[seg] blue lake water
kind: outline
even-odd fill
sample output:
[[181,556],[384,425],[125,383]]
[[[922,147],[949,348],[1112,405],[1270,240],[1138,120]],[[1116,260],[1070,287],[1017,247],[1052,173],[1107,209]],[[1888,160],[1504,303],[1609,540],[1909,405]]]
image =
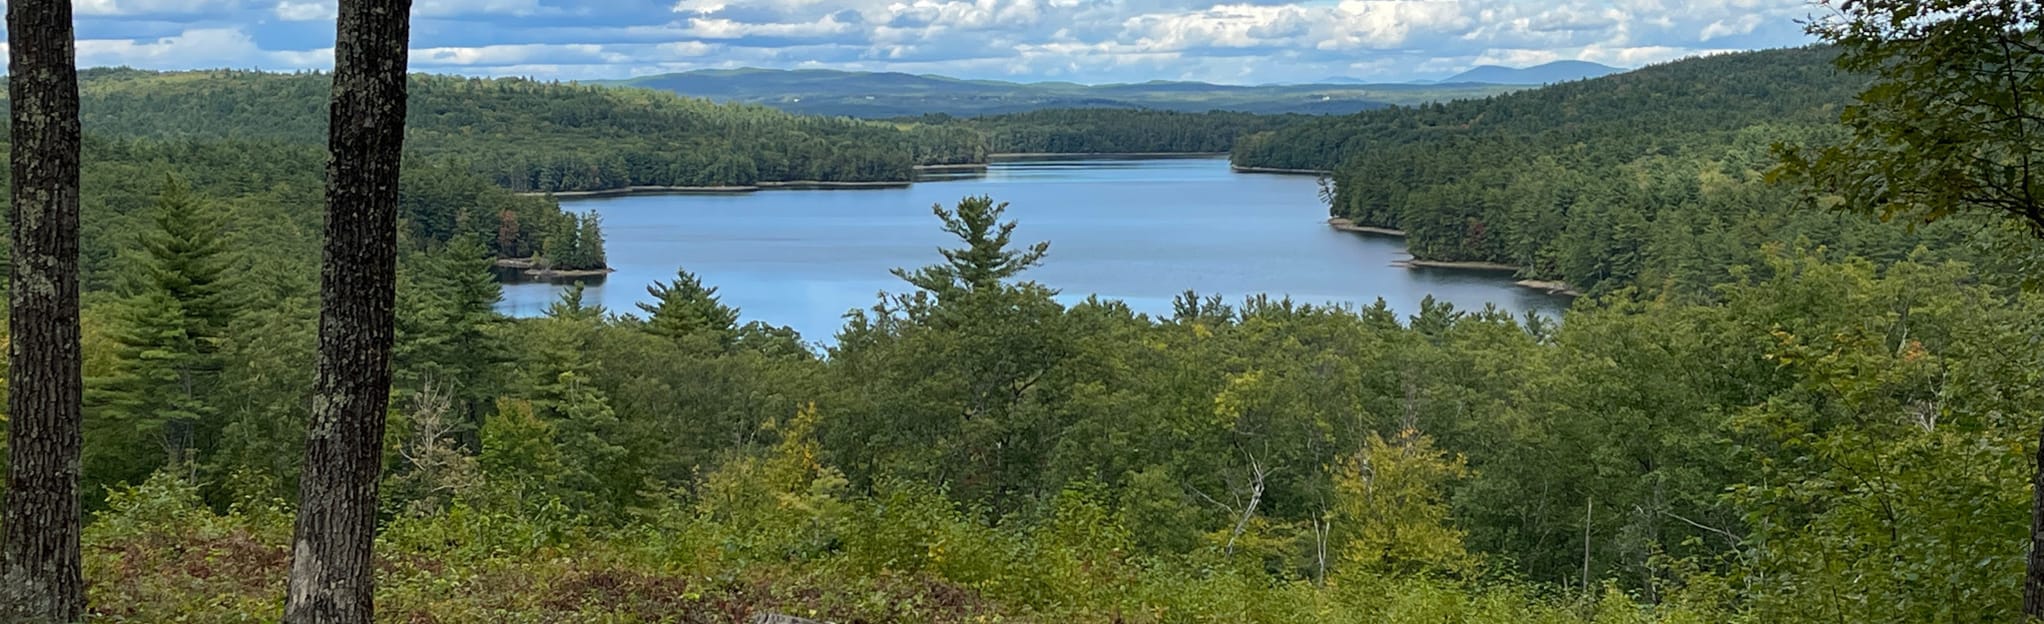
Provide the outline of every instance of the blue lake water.
[[[905,189],[777,190],[725,195],[646,195],[572,201],[566,208],[601,214],[613,275],[588,286],[588,298],[616,312],[638,312],[633,303],[648,300],[646,285],[672,279],[678,266],[697,273],[748,320],[792,326],[810,340],[830,340],[848,309],[872,306],[878,293],[910,290],[888,270],[940,262],[937,247],[951,245],[930,208],[981,193],[1010,204],[1006,217],[1019,222],[1016,243],[1051,242],[1045,264],[1023,276],[1059,290],[1068,304],[1094,294],[1124,301],[1137,311],[1168,316],[1173,297],[1189,289],[1234,300],[1259,292],[1309,303],[1369,304],[1380,297],[1401,314],[1413,314],[1428,294],[1467,310],[1493,304],[1515,312],[1534,310],[1557,315],[1567,301],[1518,287],[1506,275],[1391,266],[1408,257],[1401,241],[1329,229],[1315,178],[1232,172],[1224,159],[1076,160],[996,163],[983,175],[919,182]],[[506,284],[501,310],[516,316],[538,315],[560,292],[558,284]]]

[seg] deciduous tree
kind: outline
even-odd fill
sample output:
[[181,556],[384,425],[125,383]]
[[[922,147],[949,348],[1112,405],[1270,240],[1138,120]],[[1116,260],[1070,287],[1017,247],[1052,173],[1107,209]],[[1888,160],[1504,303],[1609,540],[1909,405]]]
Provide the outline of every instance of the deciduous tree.
[[0,554],[0,621],[75,622],[82,618],[85,603],[80,560],[80,476],[82,400],[79,288],[80,122],[72,6],[67,0],[16,0],[7,5],[11,142],[11,311],[9,317],[8,475]]
[[322,270],[320,340],[284,620],[291,624],[366,624],[372,620],[374,572],[372,558],[385,421],[390,391],[396,281],[398,185],[406,116],[410,0],[344,0],[339,4],[334,79],[330,109],[325,239]]

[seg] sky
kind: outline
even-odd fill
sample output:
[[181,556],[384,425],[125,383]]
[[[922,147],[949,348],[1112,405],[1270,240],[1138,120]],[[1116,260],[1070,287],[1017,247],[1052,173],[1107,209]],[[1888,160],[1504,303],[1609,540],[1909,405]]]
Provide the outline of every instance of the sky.
[[[759,67],[895,71],[1023,81],[1064,80],[1089,83],[1188,80],[1241,84],[1317,81],[1337,77],[1386,82],[1437,79],[1483,63],[1519,67],[1568,58],[1631,67],[1713,52],[1801,45],[1810,41],[1799,24],[1816,10],[1805,0],[1258,0],[1219,3],[1205,0],[414,0],[413,71],[568,80],[616,78],[708,68]],[[158,69],[245,68],[276,71],[330,67],[336,0],[74,0],[81,65]]]

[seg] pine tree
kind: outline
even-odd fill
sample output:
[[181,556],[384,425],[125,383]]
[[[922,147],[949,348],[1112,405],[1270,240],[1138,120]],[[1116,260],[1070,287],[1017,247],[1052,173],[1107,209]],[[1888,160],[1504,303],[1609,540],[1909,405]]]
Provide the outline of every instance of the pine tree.
[[112,376],[93,380],[91,394],[97,414],[113,426],[146,428],[157,432],[162,442],[166,466],[189,467],[201,450],[198,442],[218,424],[213,421],[217,410],[207,401],[221,370],[219,351],[238,307],[230,295],[226,272],[232,258],[218,214],[176,179],[167,181],[150,214],[154,228],[143,235],[140,246],[145,252],[130,281],[114,335],[119,358]]
[[604,317],[606,310],[600,305],[590,305],[585,303],[586,286],[583,282],[577,281],[564,290],[556,301],[550,304],[544,314],[547,318],[587,321],[597,321]]
[[652,334],[675,340],[705,338],[715,341],[719,348],[729,348],[736,337],[739,311],[721,303],[717,297],[715,287],[705,287],[696,275],[682,269],[677,272],[676,279],[668,283],[656,283],[648,287],[648,292],[654,299],[654,303],[638,303],[638,307],[649,315],[645,330]]
[[940,205],[933,206],[933,213],[943,222],[943,229],[967,245],[963,248],[939,250],[947,262],[910,272],[903,269],[894,269],[893,274],[915,286],[934,293],[941,299],[960,293],[983,292],[998,288],[1001,282],[1039,264],[1047,253],[1048,242],[1039,242],[1025,249],[1013,249],[1009,247],[1016,222],[1000,222],[1008,203],[995,204],[989,196],[962,198],[954,211],[945,209]]
[[394,356],[397,378],[405,389],[438,386],[450,398],[453,420],[462,427],[474,426],[479,408],[489,401],[497,387],[496,366],[506,360],[502,343],[493,329],[505,320],[495,307],[502,297],[502,285],[493,276],[491,253],[481,243],[465,235],[437,250],[408,258],[407,275],[399,296],[400,319]]
[[604,248],[604,240],[600,224],[600,217],[594,210],[580,215],[575,239],[577,254],[576,263],[565,268],[576,270],[599,270],[607,268],[607,255]]

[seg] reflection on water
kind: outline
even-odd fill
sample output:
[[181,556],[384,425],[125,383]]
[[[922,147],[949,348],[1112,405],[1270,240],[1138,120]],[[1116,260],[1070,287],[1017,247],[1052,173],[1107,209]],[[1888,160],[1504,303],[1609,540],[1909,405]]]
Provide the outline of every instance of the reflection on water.
[[[1407,257],[1401,241],[1328,229],[1315,178],[1231,173],[1223,159],[1089,160],[998,162],[983,172],[931,172],[913,187],[888,189],[768,191],[746,194],[637,196],[577,201],[569,208],[601,212],[615,274],[585,281],[588,300],[625,313],[646,296],[645,285],[672,278],[678,266],[696,272],[747,319],[793,326],[811,340],[828,340],[847,309],[872,306],[878,292],[909,289],[887,270],[937,263],[936,248],[952,244],[931,213],[931,205],[982,193],[1011,204],[1007,217],[1019,221],[1016,242],[1051,241],[1047,262],[1024,276],[1061,290],[1060,299],[1072,303],[1093,295],[1122,300],[1141,313],[1169,314],[1173,297],[1187,290],[1221,294],[1232,300],[1261,292],[1302,302],[1365,305],[1381,297],[1392,309],[1410,315],[1429,294],[1467,310],[1494,304],[1508,310],[1557,313],[1567,301],[1512,286],[1508,275],[1392,267]],[[564,285],[524,282],[507,284],[502,310],[519,315],[540,314]]]

